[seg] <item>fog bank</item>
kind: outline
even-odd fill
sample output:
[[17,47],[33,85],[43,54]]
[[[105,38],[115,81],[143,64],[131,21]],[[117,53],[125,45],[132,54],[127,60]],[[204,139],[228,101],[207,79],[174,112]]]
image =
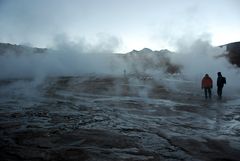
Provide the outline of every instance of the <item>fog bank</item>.
[[[113,54],[114,48],[118,46],[119,41],[113,37],[104,38],[94,45],[87,42],[83,39],[77,42],[70,41],[66,37],[62,36],[57,38],[55,45],[45,53],[31,53],[31,50],[26,51],[26,53],[18,54],[9,53],[1,54],[0,59],[0,79],[8,79],[17,78],[21,79],[26,78],[30,78],[40,83],[47,77],[72,76],[114,76],[121,77],[125,76],[130,77],[134,76],[135,78],[131,78],[132,84],[144,84],[144,77],[149,77],[146,79],[152,79],[160,85],[164,85],[171,90],[182,90],[182,88],[195,88],[195,91],[201,90],[201,80],[205,74],[209,74],[212,78],[214,82],[214,92],[216,88],[217,72],[221,72],[227,78],[226,93],[239,92],[239,86],[238,84],[240,77],[239,69],[230,63],[224,55],[226,53],[225,48],[215,47],[211,46],[209,42],[204,40],[199,39],[191,42],[192,43],[181,43],[176,52],[158,53],[147,49],[131,54]],[[180,68],[174,73],[169,73],[168,70],[169,66]],[[143,91],[143,95],[147,95],[147,91]],[[146,89],[152,89],[152,87],[148,87]]]

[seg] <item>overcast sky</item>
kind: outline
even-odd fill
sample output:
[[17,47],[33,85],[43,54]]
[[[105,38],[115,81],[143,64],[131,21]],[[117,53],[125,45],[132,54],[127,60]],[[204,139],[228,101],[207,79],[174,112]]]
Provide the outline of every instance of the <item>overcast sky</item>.
[[155,50],[159,50],[165,48],[174,49],[177,41],[181,41],[181,39],[190,39],[203,38],[208,40],[214,45],[218,45],[236,41],[240,41],[240,0],[0,0],[0,41],[19,44],[29,44],[39,47],[47,47],[52,46],[59,35],[63,35],[73,41],[83,40],[89,42],[106,41],[118,40],[114,43],[116,52],[124,52],[134,49],[138,50],[147,47]]

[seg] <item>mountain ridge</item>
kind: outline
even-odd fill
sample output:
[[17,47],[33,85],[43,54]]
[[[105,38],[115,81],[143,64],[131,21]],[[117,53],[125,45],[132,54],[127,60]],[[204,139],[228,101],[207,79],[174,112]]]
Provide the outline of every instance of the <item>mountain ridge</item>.
[[[19,55],[24,53],[28,53],[41,54],[45,53],[50,49],[48,48],[42,48],[32,47],[24,45],[20,45],[7,43],[0,43],[0,55],[9,54],[14,54]],[[225,56],[231,64],[233,64],[239,67],[240,67],[240,41],[236,42],[233,42],[218,46],[221,47],[226,47],[226,51],[228,52]],[[166,49],[159,50],[154,50],[154,51],[149,48],[144,48],[141,50],[135,50],[135,49],[129,52],[122,54],[131,55],[136,55],[140,56],[152,54],[157,55],[163,55],[171,53],[174,53]]]
[[42,48],[32,47],[24,45],[20,45],[7,43],[0,43],[0,55],[2,55],[8,53],[18,54],[27,53],[44,53],[49,49],[45,48]]

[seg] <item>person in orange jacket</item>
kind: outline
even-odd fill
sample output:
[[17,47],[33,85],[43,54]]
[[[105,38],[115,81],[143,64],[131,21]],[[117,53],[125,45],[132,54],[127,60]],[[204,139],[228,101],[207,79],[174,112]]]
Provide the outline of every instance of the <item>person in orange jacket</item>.
[[205,96],[206,100],[209,96],[209,99],[211,99],[211,95],[212,83],[213,85],[211,77],[207,74],[206,73],[202,80],[202,89],[204,89]]

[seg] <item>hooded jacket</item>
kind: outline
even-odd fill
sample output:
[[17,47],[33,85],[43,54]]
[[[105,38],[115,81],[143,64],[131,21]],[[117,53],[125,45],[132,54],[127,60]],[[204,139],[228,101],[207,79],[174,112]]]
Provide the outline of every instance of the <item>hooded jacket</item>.
[[208,75],[207,73],[202,80],[202,88],[212,88],[212,80]]
[[222,76],[221,72],[218,72],[217,85],[217,86],[221,88],[225,85],[223,84],[226,84],[226,78]]

